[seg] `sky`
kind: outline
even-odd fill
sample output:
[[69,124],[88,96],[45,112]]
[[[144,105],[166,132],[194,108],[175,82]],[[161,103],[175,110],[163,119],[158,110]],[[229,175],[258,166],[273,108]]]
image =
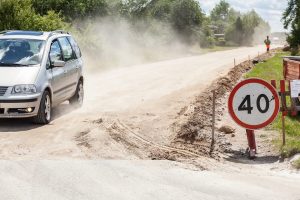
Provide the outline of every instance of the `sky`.
[[[282,13],[287,6],[287,0],[246,0],[248,1],[240,0],[226,0],[233,8],[241,12],[245,12],[250,11],[253,9],[265,20],[269,23],[272,29],[272,32],[285,31],[285,30],[281,21],[282,15]],[[202,9],[207,13],[209,13],[220,0],[198,0],[200,3]]]

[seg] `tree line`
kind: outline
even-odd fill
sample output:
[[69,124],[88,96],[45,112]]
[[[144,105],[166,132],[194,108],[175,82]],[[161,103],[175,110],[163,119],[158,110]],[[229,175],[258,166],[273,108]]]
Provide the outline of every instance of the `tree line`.
[[[149,24],[148,28],[151,29],[151,21],[158,21],[170,25],[185,43],[198,43],[202,47],[208,47],[216,45],[251,45],[256,32],[267,34],[270,30],[270,26],[253,10],[247,13],[241,13],[233,9],[227,1],[221,0],[209,14],[205,14],[202,9],[200,4],[195,0],[96,0],[0,0],[0,30],[7,30],[17,29],[26,30],[38,30],[49,31],[59,29],[67,29],[76,30],[80,29],[75,23],[82,20],[91,20],[108,16],[125,18],[132,24],[138,23],[142,20]],[[222,37],[216,37],[217,34]]]
[[288,5],[285,11],[284,11],[282,20],[283,20],[285,30],[286,29],[290,29],[290,33],[288,36],[287,41],[289,44],[291,48],[292,54],[295,55],[299,54],[300,42],[300,0],[288,0]]

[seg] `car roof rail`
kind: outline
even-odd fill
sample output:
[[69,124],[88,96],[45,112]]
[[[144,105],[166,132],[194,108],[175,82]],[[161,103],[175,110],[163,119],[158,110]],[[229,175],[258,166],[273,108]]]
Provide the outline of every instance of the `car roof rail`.
[[4,30],[0,32],[0,34],[4,34],[10,32],[17,31],[15,30]]
[[69,34],[69,32],[62,30],[56,30],[51,32],[52,33],[65,34]]
[[40,31],[23,30],[2,30],[4,31],[0,31],[0,35],[26,35],[39,36],[44,34],[44,32]]
[[48,37],[49,38],[54,35],[57,34],[68,34],[69,36],[70,33],[66,31],[62,30],[57,30],[50,32],[50,33]]

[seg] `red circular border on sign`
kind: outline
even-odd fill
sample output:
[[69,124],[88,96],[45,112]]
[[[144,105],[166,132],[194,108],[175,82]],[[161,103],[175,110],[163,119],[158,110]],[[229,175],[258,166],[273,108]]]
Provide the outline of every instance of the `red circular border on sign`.
[[[253,79],[248,79],[241,82],[236,85],[230,94],[228,102],[228,106],[229,112],[234,121],[241,126],[247,129],[253,130],[258,129],[265,127],[274,121],[278,114],[280,108],[279,101],[279,97],[276,90],[272,85],[265,81],[260,79],[252,78]],[[238,118],[235,113],[232,106],[233,104],[233,99],[237,91],[243,86],[250,83],[257,83],[262,85],[269,89],[273,95],[275,100],[275,108],[274,112],[270,118],[266,121],[262,123],[257,125],[253,125],[247,124],[238,119]]]

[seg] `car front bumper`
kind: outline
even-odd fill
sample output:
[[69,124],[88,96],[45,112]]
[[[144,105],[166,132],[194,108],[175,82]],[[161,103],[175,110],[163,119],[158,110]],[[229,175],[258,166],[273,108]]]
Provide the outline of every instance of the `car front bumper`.
[[[34,95],[14,96],[5,97],[0,98],[0,118],[24,118],[36,116],[38,112],[40,104],[40,94],[34,94]],[[28,112],[27,108],[31,108],[33,110],[30,112]]]

